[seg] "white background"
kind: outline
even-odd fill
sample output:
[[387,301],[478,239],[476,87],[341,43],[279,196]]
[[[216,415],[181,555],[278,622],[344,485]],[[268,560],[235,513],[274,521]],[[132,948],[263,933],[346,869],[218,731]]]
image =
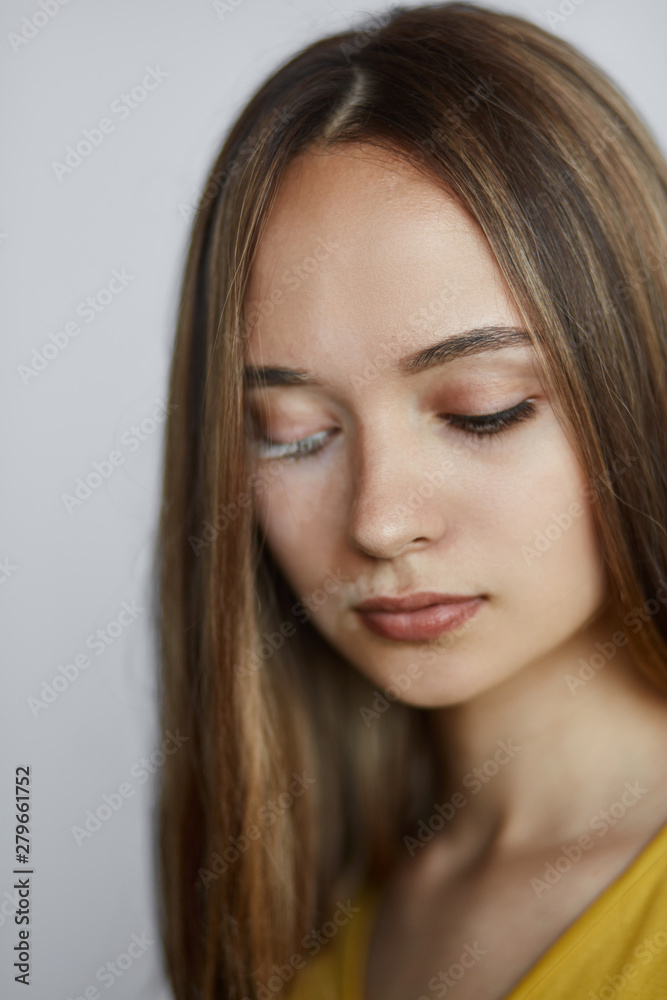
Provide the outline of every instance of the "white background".
[[[155,717],[155,656],[150,627],[147,581],[159,500],[162,429],[160,422],[133,451],[127,434],[164,400],[178,290],[189,227],[186,218],[228,127],[262,79],[303,45],[324,34],[358,27],[361,15],[384,11],[387,4],[315,0],[229,0],[226,12],[207,0],[71,0],[15,52],[9,37],[39,10],[38,2],[3,1],[0,11],[4,124],[0,248],[4,314],[0,374],[1,493],[0,560],[14,568],[0,576],[2,670],[0,804],[0,995],[38,1000],[75,1000],[92,984],[112,1000],[169,997],[162,974],[151,879],[150,823],[156,780],[139,781],[140,762],[162,744]],[[523,15],[573,42],[610,73],[667,148],[665,111],[667,10],[664,0],[529,0],[488,5]],[[12,908],[15,767],[31,765],[33,867],[31,905],[32,984],[29,990],[14,982],[13,947],[18,941]],[[116,126],[80,165],[58,179],[52,165],[106,116]],[[62,498],[115,448],[126,459],[84,502],[68,511]],[[55,333],[74,320],[81,330],[27,385],[19,372]],[[125,781],[134,791],[94,834],[77,844],[72,831]],[[37,715],[29,701],[81,652],[92,662]],[[90,634],[116,620],[123,601],[143,609],[99,657],[85,644]],[[109,987],[95,978],[97,970],[125,952],[133,934],[155,942]],[[76,312],[79,303],[107,286],[114,269],[133,278],[89,324]],[[140,83],[149,66],[167,75],[124,120],[110,110],[114,100]]]

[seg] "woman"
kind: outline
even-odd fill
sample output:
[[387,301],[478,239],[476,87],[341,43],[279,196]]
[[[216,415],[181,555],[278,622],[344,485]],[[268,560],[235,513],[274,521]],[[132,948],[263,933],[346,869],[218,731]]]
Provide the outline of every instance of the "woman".
[[667,169],[652,137],[608,80],[564,42],[523,20],[465,3],[394,10],[365,33],[343,33],[311,44],[262,84],[225,139],[194,222],[173,359],[156,577],[163,672],[162,724],[189,737],[164,766],[159,827],[165,950],[175,997],[391,1000],[444,996],[480,1000],[636,996],[652,1000],[667,995],[667,542],[666,537]]

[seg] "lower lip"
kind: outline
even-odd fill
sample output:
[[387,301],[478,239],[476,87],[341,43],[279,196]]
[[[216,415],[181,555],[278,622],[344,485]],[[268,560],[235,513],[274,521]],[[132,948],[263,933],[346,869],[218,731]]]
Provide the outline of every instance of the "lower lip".
[[475,598],[464,602],[435,604],[408,612],[362,611],[356,611],[370,630],[386,638],[409,641],[432,639],[459,627],[475,615],[482,603],[483,598]]

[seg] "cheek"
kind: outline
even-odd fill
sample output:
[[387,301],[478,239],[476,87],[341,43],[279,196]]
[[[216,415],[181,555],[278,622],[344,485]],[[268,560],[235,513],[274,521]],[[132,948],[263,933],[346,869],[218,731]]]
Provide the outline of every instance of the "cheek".
[[261,491],[256,491],[254,499],[254,511],[256,519],[266,537],[268,547],[296,592],[304,593],[319,586],[319,582],[326,574],[333,560],[336,515],[333,496],[325,500],[318,490],[312,490],[302,481],[300,486],[287,480],[287,472],[281,480],[276,480]]
[[584,620],[592,614],[604,599],[607,578],[587,482],[567,441],[559,432],[551,442],[544,442],[539,456],[534,456],[531,473],[514,480],[514,490],[504,492],[499,482],[494,493],[496,524],[504,526],[496,532],[501,548],[496,548],[509,594],[520,595],[525,608],[532,605],[540,616],[557,610],[567,616]]
[[466,565],[475,569],[476,584],[501,600],[520,591],[528,602],[550,594],[554,599],[566,586],[579,587],[588,578],[599,579],[602,561],[587,480],[561,427],[553,415],[545,414],[539,426],[517,435],[516,444],[508,438],[502,449],[493,447],[462,462],[450,485],[449,497],[443,495],[442,502],[450,505],[449,540],[443,538],[442,553],[455,551],[461,570]]

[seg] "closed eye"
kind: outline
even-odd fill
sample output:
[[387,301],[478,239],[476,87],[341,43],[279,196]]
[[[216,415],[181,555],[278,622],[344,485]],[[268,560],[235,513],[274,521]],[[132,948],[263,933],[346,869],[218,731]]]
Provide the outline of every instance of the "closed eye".
[[478,437],[494,435],[534,416],[536,412],[536,406],[532,400],[528,399],[508,409],[489,414],[476,415],[446,414],[442,415],[450,425]]
[[278,443],[262,436],[257,436],[251,444],[259,458],[275,459],[289,457],[299,459],[321,450],[327,438],[333,432],[326,430],[293,442]]
[[[461,414],[440,414],[441,418],[454,428],[477,438],[494,436],[530,418],[536,414],[536,406],[532,400],[528,399],[508,409],[488,414],[469,415]],[[250,443],[258,457],[268,459],[291,458],[295,460],[306,458],[321,451],[329,438],[336,433],[337,428],[318,432],[308,437],[291,442],[279,443],[260,435],[256,436]]]

